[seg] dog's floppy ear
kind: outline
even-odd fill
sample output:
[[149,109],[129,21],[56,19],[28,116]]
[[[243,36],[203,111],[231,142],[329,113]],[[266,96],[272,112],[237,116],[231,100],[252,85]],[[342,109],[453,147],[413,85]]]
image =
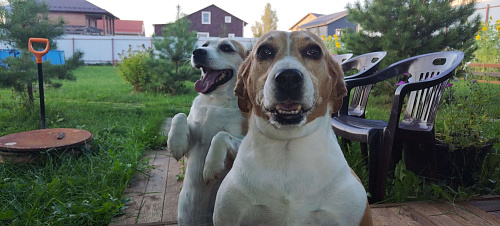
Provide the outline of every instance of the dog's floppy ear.
[[249,70],[251,65],[252,59],[251,55],[250,54],[240,66],[237,74],[237,78],[236,85],[234,90],[234,94],[238,97],[238,106],[242,112],[248,113],[250,111],[250,107],[251,105],[250,100],[248,96],[247,88],[245,85],[245,81],[248,77]]
[[339,63],[337,62],[329,55],[328,58],[328,67],[330,76],[332,80],[332,87],[330,95],[330,100],[332,104],[332,112],[336,112],[339,111],[342,106],[343,99],[347,94],[347,89],[345,85],[344,78],[344,74],[342,69]]

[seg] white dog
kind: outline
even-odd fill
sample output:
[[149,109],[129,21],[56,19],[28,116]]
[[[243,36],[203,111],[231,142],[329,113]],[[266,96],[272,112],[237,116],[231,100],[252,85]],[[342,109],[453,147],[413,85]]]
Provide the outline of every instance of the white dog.
[[313,33],[302,31],[289,33],[274,31],[266,34],[258,40],[252,52],[239,69],[235,93],[241,100],[245,101],[250,112],[248,131],[241,144],[232,168],[225,178],[218,192],[214,212],[214,225],[371,225],[371,215],[365,190],[356,175],[352,172],[345,159],[331,128],[331,118],[332,112],[338,111],[342,104],[342,97],[347,95],[341,68],[331,57],[321,39]]
[[[241,112],[238,108],[238,101],[234,94],[237,70],[247,55],[245,48],[241,43],[228,39],[220,39],[206,42],[203,46],[194,50],[191,60],[192,65],[202,70],[202,78],[195,83],[195,90],[200,93],[194,100],[188,117],[182,113],[176,114],[172,120],[171,129],[168,134],[167,145],[174,158],[178,160],[185,155],[186,171],[182,189],[180,193],[178,207],[178,225],[211,225],[216,194],[222,180],[229,170],[240,142],[247,130],[247,114]],[[205,183],[203,179],[204,168],[208,182],[215,179],[219,176],[219,180],[214,183]],[[212,143],[213,148],[210,155],[206,156]],[[224,165],[227,156],[229,163]],[[229,148],[229,155],[226,154]]]

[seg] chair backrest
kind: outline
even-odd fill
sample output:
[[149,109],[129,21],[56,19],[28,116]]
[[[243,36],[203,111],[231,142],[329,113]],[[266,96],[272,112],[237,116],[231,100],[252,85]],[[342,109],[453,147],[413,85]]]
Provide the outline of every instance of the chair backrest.
[[346,54],[336,55],[332,56],[334,60],[340,64],[352,57],[353,55],[352,53],[348,53]]
[[449,79],[453,74],[455,68],[459,65],[463,58],[463,53],[459,51],[448,51],[428,54],[415,57],[407,67],[406,73],[408,73],[411,77],[409,81],[411,83],[415,83],[417,82],[424,83],[428,81],[434,81],[435,85],[422,89],[411,91],[406,102],[406,107],[403,119],[399,126],[412,130],[424,130],[428,131],[433,129],[437,108],[440,102],[444,90],[447,86]]
[[380,51],[382,52],[374,52],[368,53],[351,58],[345,61],[341,64],[343,72],[345,73],[352,70],[356,69],[358,72],[355,74],[344,78],[345,80],[354,78],[365,77],[372,74],[377,71],[380,61],[386,56],[386,52]]
[[[386,56],[386,52],[373,52],[354,57],[342,63],[342,68],[344,73],[351,70],[356,69],[358,70],[358,73],[344,78],[346,80],[356,78],[365,77],[374,73],[377,71],[381,60]],[[366,105],[372,86],[371,84],[366,86],[356,87],[354,90],[352,98],[350,102],[348,113],[350,116],[364,117]]]

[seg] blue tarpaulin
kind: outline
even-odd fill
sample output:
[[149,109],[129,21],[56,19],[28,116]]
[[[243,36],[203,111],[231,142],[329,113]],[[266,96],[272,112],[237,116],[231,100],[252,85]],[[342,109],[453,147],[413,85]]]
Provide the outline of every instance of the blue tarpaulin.
[[[43,56],[43,62],[50,60],[50,63],[54,65],[58,65],[65,64],[64,51],[62,50],[50,50],[47,54]],[[21,52],[17,50],[1,49],[0,50],[0,59],[4,60],[5,59],[9,56],[13,56],[21,54],[19,53]],[[33,54],[33,58],[35,61],[35,57]]]

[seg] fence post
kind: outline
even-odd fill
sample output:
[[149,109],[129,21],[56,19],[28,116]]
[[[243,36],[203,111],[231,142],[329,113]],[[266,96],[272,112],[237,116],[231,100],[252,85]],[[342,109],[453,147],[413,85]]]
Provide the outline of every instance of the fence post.
[[114,40],[115,39],[111,38],[112,52],[112,63],[113,65],[115,60],[114,59]]
[[490,6],[491,5],[487,4],[486,11],[485,24],[488,24],[489,14]]

